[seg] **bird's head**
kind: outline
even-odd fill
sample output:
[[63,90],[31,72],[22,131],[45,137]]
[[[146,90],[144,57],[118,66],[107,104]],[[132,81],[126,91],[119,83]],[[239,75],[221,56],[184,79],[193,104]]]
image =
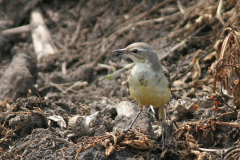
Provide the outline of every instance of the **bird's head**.
[[121,53],[125,53],[126,54],[136,63],[152,63],[158,61],[158,58],[156,53],[152,47],[145,43],[139,42],[137,42],[130,45],[123,49],[121,49],[113,50],[113,52]]

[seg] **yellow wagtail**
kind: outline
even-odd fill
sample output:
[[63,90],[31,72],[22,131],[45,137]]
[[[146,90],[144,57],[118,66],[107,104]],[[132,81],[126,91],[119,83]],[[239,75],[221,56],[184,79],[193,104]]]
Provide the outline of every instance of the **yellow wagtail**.
[[163,149],[165,144],[164,140],[163,131],[163,126],[162,124],[166,117],[164,105],[169,102],[171,96],[170,85],[170,78],[167,76],[168,72],[166,68],[161,65],[159,61],[155,50],[152,49],[152,47],[145,43],[138,42],[130,45],[123,49],[112,50],[114,52],[121,53],[125,53],[136,63],[132,70],[128,78],[127,82],[127,86],[129,90],[131,95],[139,104],[140,110],[130,125],[127,131],[131,129],[134,123],[143,109],[143,105],[151,105],[154,111],[155,120],[160,121],[162,133],[162,137]]

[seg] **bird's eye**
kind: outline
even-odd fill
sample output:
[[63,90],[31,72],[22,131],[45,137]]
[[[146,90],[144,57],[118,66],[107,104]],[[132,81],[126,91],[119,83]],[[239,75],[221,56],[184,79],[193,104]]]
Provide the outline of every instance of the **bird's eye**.
[[133,53],[138,53],[138,51],[139,50],[135,49],[134,48]]

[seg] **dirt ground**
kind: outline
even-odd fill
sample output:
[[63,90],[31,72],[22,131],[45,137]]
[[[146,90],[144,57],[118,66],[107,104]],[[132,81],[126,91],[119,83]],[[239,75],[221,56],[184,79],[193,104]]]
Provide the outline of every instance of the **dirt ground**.
[[[151,0],[147,1],[135,0],[114,1],[106,0],[51,0],[0,0],[0,138],[0,159],[128,159],[189,159],[193,160],[214,159],[240,159],[240,135],[239,129],[240,95],[239,73],[240,38],[239,30],[240,6],[239,0],[164,0]],[[136,102],[129,93],[126,87],[126,80],[134,64],[131,59],[124,55],[112,52],[112,50],[123,48],[134,42],[145,42],[152,46],[157,52],[160,61],[169,71],[172,83],[172,96],[170,101],[166,106],[167,122],[164,126],[166,141],[165,149],[162,149],[161,136],[159,124],[154,118],[150,107],[146,106],[131,130],[124,133],[139,109]]]

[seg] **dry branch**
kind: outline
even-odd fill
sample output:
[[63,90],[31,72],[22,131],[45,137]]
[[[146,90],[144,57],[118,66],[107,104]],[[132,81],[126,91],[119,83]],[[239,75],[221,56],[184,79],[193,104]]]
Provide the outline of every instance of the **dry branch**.
[[3,30],[2,33],[3,36],[9,36],[15,34],[27,32],[31,31],[31,25],[25,25],[23,26],[14,28]]
[[224,40],[222,46],[218,63],[216,67],[215,74],[214,88],[214,92],[216,92],[217,81],[218,82],[219,82],[221,87],[220,91],[222,94],[222,89],[226,89],[230,95],[233,95],[234,101],[239,109],[240,107],[240,81],[239,83],[240,77],[240,56],[239,58],[240,52],[240,33],[230,28],[227,28],[224,30],[229,32],[229,33]]
[[59,52],[58,51],[53,42],[51,36],[50,32],[45,24],[43,16],[39,8],[35,8],[31,13],[31,26],[37,26],[33,28],[32,29],[32,37],[35,53],[39,62],[43,62],[44,61],[51,56],[55,55]]

